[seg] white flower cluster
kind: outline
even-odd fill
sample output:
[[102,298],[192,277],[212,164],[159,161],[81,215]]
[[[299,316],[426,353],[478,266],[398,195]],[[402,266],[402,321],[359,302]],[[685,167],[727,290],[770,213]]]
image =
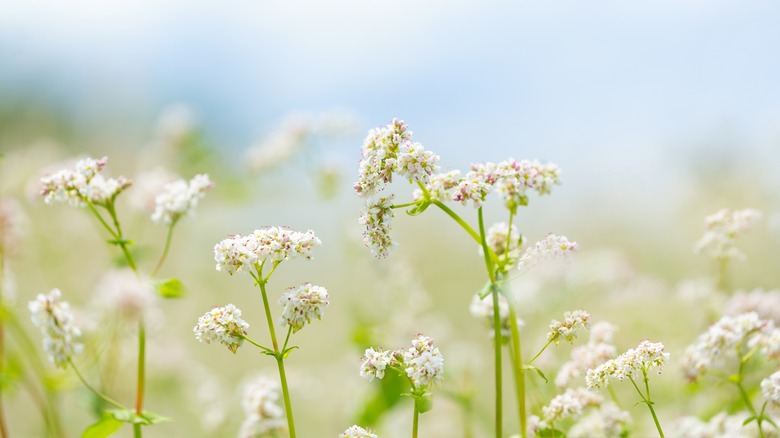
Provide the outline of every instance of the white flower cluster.
[[343,433],[339,435],[339,438],[378,438],[377,435],[363,428],[356,425],[353,425],[344,431]]
[[407,350],[386,351],[372,348],[367,349],[361,359],[360,375],[371,381],[375,378],[382,379],[387,368],[396,366],[404,370],[415,389],[426,389],[432,385],[438,383],[441,379],[444,363],[443,357],[438,348],[433,346],[434,341],[420,333],[412,342],[412,347]]
[[321,245],[320,239],[316,237],[313,231],[301,232],[291,230],[285,227],[265,227],[245,236],[235,235],[223,240],[215,245],[214,250],[217,271],[224,271],[231,275],[237,272],[250,271],[267,259],[277,262],[300,256],[310,260],[313,247]]
[[576,418],[582,415],[584,409],[591,407],[599,407],[603,402],[603,397],[596,393],[581,387],[574,389],[568,389],[563,393],[556,396],[552,399],[548,405],[543,407],[540,427],[549,427],[553,422],[571,418]]
[[730,316],[724,316],[697,339],[696,343],[686,349],[683,359],[683,369],[688,380],[694,381],[709,370],[721,367],[727,359],[738,356],[737,347],[745,346],[746,351],[758,347],[766,356],[776,359],[780,356],[780,330],[775,327],[773,321],[760,319],[756,312],[749,312],[734,317]]
[[595,324],[591,327],[589,340],[586,345],[574,347],[571,351],[571,360],[562,365],[554,381],[559,388],[563,388],[569,385],[573,380],[589,370],[617,356],[617,350],[615,346],[611,344],[613,335],[617,327],[607,322],[600,322]]
[[33,324],[41,329],[43,336],[43,347],[49,359],[58,367],[66,367],[71,357],[81,353],[83,349],[83,345],[77,342],[82,333],[73,323],[74,318],[68,303],[64,301],[60,301],[61,293],[59,289],[53,289],[47,295],[39,294],[34,301],[29,301],[28,308],[31,314]]
[[514,224],[510,228],[504,221],[493,225],[489,228],[486,234],[486,242],[488,246],[498,257],[502,259],[506,257],[510,265],[516,263],[520,255],[520,250],[522,243],[522,237]]
[[241,314],[241,310],[236,307],[231,303],[224,307],[217,307],[213,308],[198,319],[198,322],[193,329],[196,339],[201,342],[209,343],[216,341],[228,347],[231,352],[235,353],[244,341],[243,336],[246,335],[249,324],[240,318]]
[[669,353],[664,352],[664,345],[661,343],[654,343],[648,340],[644,340],[635,349],[630,349],[621,355],[604,363],[593,369],[588,370],[586,377],[586,382],[588,389],[599,389],[608,385],[610,377],[622,381],[628,378],[634,380],[641,374],[644,375],[652,368],[657,368],[657,372],[660,374],[669,359]]
[[761,319],[767,319],[771,320],[776,324],[780,323],[780,290],[776,289],[767,291],[760,289],[755,289],[751,291],[737,290],[723,306],[723,310],[724,314],[733,316],[749,312],[756,312]]
[[733,210],[725,208],[705,218],[705,234],[695,245],[694,249],[696,253],[705,255],[715,259],[727,260],[734,259],[744,259],[745,255],[736,247],[735,242],[736,238],[747,233],[760,219],[762,215],[760,211],[755,209]]
[[300,330],[306,323],[310,323],[313,318],[321,319],[325,309],[329,304],[327,291],[324,287],[313,285],[307,282],[295,288],[289,288],[279,299],[279,304],[284,307],[280,320],[280,324],[291,326],[294,334]]
[[241,426],[239,433],[239,438],[255,438],[266,437],[283,431],[286,425],[284,411],[278,404],[280,397],[280,387],[277,381],[262,376],[245,387],[242,405],[246,417]]
[[397,245],[392,239],[390,235],[392,220],[394,216],[392,209],[392,201],[395,195],[391,195],[386,197],[381,197],[377,200],[372,200],[367,203],[366,207],[361,213],[359,223],[367,228],[363,233],[363,240],[366,245],[377,258],[383,258],[388,256],[391,249]]
[[156,207],[150,219],[156,223],[162,223],[169,225],[173,223],[186,214],[191,214],[197,205],[199,200],[205,196],[205,192],[212,189],[214,185],[206,174],[198,174],[188,182],[184,180],[177,180],[165,185],[164,191],[157,196],[155,200]]
[[487,163],[479,163],[471,165],[471,170],[459,181],[458,186],[453,195],[452,200],[460,203],[465,206],[470,200],[475,209],[481,207],[496,182],[498,175],[496,172],[496,165],[489,162]]
[[572,253],[578,250],[578,244],[575,242],[570,242],[566,236],[558,236],[550,232],[543,241],[538,242],[532,247],[527,248],[523,253],[518,263],[518,267],[522,272],[526,272],[533,267],[543,263],[555,260],[562,260],[566,263],[570,263],[572,259]]
[[376,378],[381,379],[384,377],[386,368],[395,364],[396,363],[395,352],[391,351],[385,351],[381,349],[369,348],[365,350],[364,354],[361,358],[360,376],[366,378],[369,382]]
[[389,125],[371,130],[365,140],[362,149],[362,158],[359,165],[359,179],[354,185],[355,192],[361,197],[370,198],[392,181],[393,174],[396,173],[414,182],[418,181],[427,184],[430,176],[438,167],[434,164],[439,161],[439,156],[424,149],[420,143],[411,142],[412,133],[402,120],[394,119]]
[[567,436],[573,438],[614,437],[622,437],[629,436],[629,431],[632,424],[632,418],[630,413],[621,409],[611,401],[605,401],[599,408],[592,411],[583,417],[569,429]]
[[[426,188],[430,195],[430,199],[434,201],[447,202],[452,200],[455,194],[455,190],[459,185],[461,172],[458,170],[454,170],[446,173],[439,173],[431,175]],[[423,198],[423,194],[422,190],[418,189],[414,191],[414,199],[419,200]]]
[[562,338],[571,343],[577,338],[578,331],[581,329],[588,329],[591,315],[585,311],[580,309],[573,311],[564,313],[564,321],[552,320],[549,327],[550,331],[547,335],[548,342],[554,342],[557,346]]
[[131,185],[131,181],[123,177],[115,178],[105,178],[100,172],[105,166],[107,162],[107,156],[100,159],[85,158],[77,162],[75,169],[63,169],[41,179],[42,185],[41,194],[48,205],[54,202],[67,202],[74,206],[80,206],[88,201],[94,204],[104,205],[112,201],[118,194]]
[[[483,321],[485,326],[489,328],[489,334],[491,338],[495,337],[493,318],[493,301],[490,295],[481,300],[479,294],[475,294],[469,307],[470,314],[475,317]],[[502,339],[509,338],[511,330],[509,316],[509,309],[506,297],[499,293],[498,299],[499,307],[499,313]],[[524,326],[524,322],[519,317],[517,321],[519,327]]]
[[775,407],[780,407],[780,371],[777,371],[768,377],[762,380],[760,385],[762,390],[762,394],[766,401]]
[[560,170],[554,163],[542,164],[537,161],[529,161],[523,160],[519,162],[511,158],[505,161],[498,163],[496,172],[500,175],[496,183],[496,192],[504,199],[506,207],[511,210],[518,206],[527,204],[527,190],[534,190],[540,195],[550,194],[553,185],[560,185]]

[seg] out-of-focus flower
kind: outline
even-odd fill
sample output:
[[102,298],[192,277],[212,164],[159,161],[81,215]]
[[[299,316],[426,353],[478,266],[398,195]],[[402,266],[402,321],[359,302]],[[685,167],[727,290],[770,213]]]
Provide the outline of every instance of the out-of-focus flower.
[[242,405],[246,417],[240,428],[239,437],[244,438],[259,438],[274,435],[284,430],[286,423],[283,409],[279,406],[280,392],[279,383],[274,380],[261,376],[245,387]]
[[29,302],[28,307],[32,316],[32,322],[41,329],[43,336],[43,347],[49,359],[58,367],[65,367],[72,356],[80,354],[84,346],[76,341],[81,335],[80,330],[73,323],[74,318],[68,303],[60,300],[61,294],[60,289],[53,289],[47,295],[39,294],[35,300]]
[[354,425],[346,429],[341,435],[340,433],[339,438],[378,438],[377,434],[371,433],[371,432],[356,425]]
[[166,184],[162,192],[155,199],[156,206],[151,218],[153,222],[169,225],[173,223],[185,215],[192,214],[200,199],[204,197],[206,192],[212,189],[214,185],[206,174],[199,174],[194,177],[188,182],[184,180],[179,180]]
[[572,259],[572,253],[578,250],[578,244],[575,242],[570,242],[566,236],[558,236],[550,232],[543,241],[538,242],[533,246],[525,250],[519,260],[518,267],[521,271],[526,272],[536,265],[554,260],[562,260],[567,263],[570,263]]
[[156,210],[156,199],[168,183],[175,181],[178,177],[173,173],[161,167],[158,167],[152,170],[143,172],[137,175],[133,180],[133,190],[129,191],[127,198],[132,207],[140,211],[151,215]]
[[316,237],[313,231],[302,232],[294,231],[284,227],[265,227],[267,228],[256,229],[253,233],[246,236],[235,235],[221,241],[215,245],[214,250],[217,271],[224,271],[231,275],[237,272],[250,271],[267,259],[277,262],[298,257],[303,257],[310,260],[312,256],[311,252],[314,246],[322,245],[320,239]]
[[755,312],[749,312],[735,317],[725,316],[708,328],[707,332],[699,336],[696,343],[686,349],[683,359],[683,369],[688,380],[694,381],[708,371],[722,366],[726,358],[737,356],[736,347],[743,344],[747,348],[752,348],[758,345],[763,345],[765,353],[773,354],[766,349],[771,347],[771,342],[766,342],[776,330],[773,323],[768,320],[762,320]]
[[751,415],[746,412],[731,414],[720,412],[712,417],[707,421],[703,421],[697,417],[691,416],[680,417],[674,424],[675,437],[684,438],[750,438],[758,436],[758,431],[755,426],[755,422],[745,425],[745,420]]
[[766,401],[776,407],[780,406],[780,371],[777,371],[768,377],[762,380],[760,385],[762,390],[762,394]]
[[751,291],[737,290],[723,306],[723,311],[725,315],[734,316],[745,313],[754,312],[758,314],[761,319],[765,319],[772,320],[776,325],[780,323],[780,290],[776,289],[766,291],[762,289],[755,289]]
[[489,248],[501,259],[506,258],[508,264],[512,265],[517,262],[520,255],[520,250],[522,242],[522,237],[514,224],[510,228],[504,221],[493,225],[488,229],[486,237],[486,242]]
[[298,115],[292,115],[285,119],[277,128],[261,141],[247,149],[245,156],[245,162],[249,170],[256,172],[262,172],[278,166],[291,158],[300,150],[313,132],[312,122],[309,117]]
[[736,246],[735,238],[747,233],[760,219],[762,215],[760,211],[755,209],[733,210],[725,208],[705,218],[705,234],[696,244],[694,248],[696,253],[705,255],[711,258],[722,260],[744,259],[745,255]]
[[313,285],[310,283],[305,283],[297,287],[288,289],[279,299],[279,304],[285,306],[279,324],[291,326],[294,333],[300,330],[306,323],[310,323],[313,318],[321,319],[325,309],[329,304],[327,291],[324,287]]
[[385,351],[380,349],[369,348],[365,350],[364,354],[361,358],[361,363],[360,376],[366,378],[369,382],[376,378],[381,379],[384,377],[386,368],[393,365],[397,362],[394,353],[391,351]]
[[140,279],[131,269],[123,269],[121,270],[112,270],[103,275],[95,289],[95,298],[99,305],[120,311],[124,314],[131,317],[141,314],[153,304],[155,297],[152,288],[148,281]]
[[131,181],[123,177],[115,178],[105,178],[100,172],[105,166],[107,162],[107,156],[100,159],[85,158],[76,163],[75,169],[63,169],[41,179],[42,185],[41,194],[48,205],[54,202],[67,202],[74,206],[79,206],[89,202],[99,205],[105,205],[113,200],[118,194],[131,185]]
[[585,408],[601,406],[604,398],[598,394],[581,387],[576,389],[568,389],[563,393],[556,396],[552,399],[548,405],[542,408],[541,427],[548,427],[552,426],[554,422],[572,418],[576,418],[580,416]]
[[588,389],[599,389],[608,385],[609,379],[613,378],[621,381],[628,378],[634,380],[639,377],[640,374],[644,375],[652,368],[656,368],[659,375],[662,371],[669,358],[669,353],[664,352],[664,345],[661,343],[654,343],[648,340],[644,340],[635,349],[630,349],[621,355],[604,363],[593,369],[588,370],[586,377],[586,382]]
[[559,344],[561,337],[571,343],[575,339],[577,338],[577,334],[580,329],[588,329],[589,327],[590,314],[583,310],[576,310],[574,311],[564,313],[564,321],[553,320],[550,324],[550,331],[547,335],[548,342],[553,342],[557,345]]
[[632,424],[631,413],[622,410],[616,405],[609,401],[605,401],[599,408],[584,416],[569,429],[567,436],[574,438],[615,437],[627,436]]
[[22,231],[23,217],[21,207],[15,199],[11,198],[0,198],[0,257],[15,254],[20,245]]
[[434,340],[421,334],[418,337],[412,340],[412,347],[403,353],[403,360],[407,375],[416,388],[428,387],[440,381],[444,365],[443,357],[438,348],[433,346]]
[[[485,326],[489,328],[489,334],[492,339],[495,335],[493,317],[493,300],[489,295],[483,299],[480,298],[479,294],[475,294],[469,307],[469,311],[473,316],[482,320]],[[509,309],[506,297],[499,293],[498,299],[499,307],[499,313],[501,328],[501,335],[503,339],[509,338],[511,330],[509,315]],[[524,326],[524,321],[518,318],[517,322],[519,327]]]
[[392,202],[395,196],[391,194],[390,196],[382,197],[375,201],[369,201],[366,207],[361,213],[359,223],[367,228],[363,233],[363,240],[366,245],[377,258],[383,258],[388,256],[391,249],[397,245],[392,239],[390,235],[392,220],[394,216],[392,208]]
[[236,353],[237,349],[242,345],[249,324],[240,318],[242,312],[231,303],[224,307],[215,307],[198,319],[198,323],[193,329],[197,340],[201,342],[208,343],[216,341],[228,347],[231,352]]

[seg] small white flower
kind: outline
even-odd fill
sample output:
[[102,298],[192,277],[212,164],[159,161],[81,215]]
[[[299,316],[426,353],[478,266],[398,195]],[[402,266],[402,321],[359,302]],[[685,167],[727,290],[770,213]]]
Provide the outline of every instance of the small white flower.
[[[622,410],[612,402],[606,401],[596,410],[585,416],[572,426],[569,430],[567,436],[574,438],[613,437],[627,436],[632,423],[631,413]],[[682,436],[689,437],[689,435],[679,435]]]
[[542,421],[548,424],[569,418],[576,418],[580,416],[585,408],[598,406],[602,404],[604,398],[599,395],[584,388],[578,388],[576,389],[568,389],[562,394],[555,396],[548,405],[542,408]]
[[438,348],[433,346],[434,340],[421,334],[418,337],[412,340],[412,347],[407,350],[403,355],[403,361],[406,367],[405,370],[408,376],[415,388],[427,387],[440,381],[443,370],[444,362],[443,358]]
[[538,242],[532,247],[525,250],[519,260],[518,267],[521,271],[526,272],[536,265],[554,260],[562,260],[567,263],[571,262],[572,258],[572,253],[578,250],[578,244],[575,242],[570,242],[566,236],[558,236],[550,232],[543,241]]
[[610,343],[616,327],[608,322],[600,322],[593,325],[590,330],[590,338],[586,345],[574,347],[571,351],[571,360],[562,365],[555,379],[555,384],[560,388],[564,388],[581,375],[591,369],[617,356],[617,350],[615,346]]
[[760,211],[755,209],[733,210],[725,208],[705,218],[705,234],[696,244],[694,248],[696,253],[706,255],[711,258],[724,260],[735,259],[744,259],[745,255],[736,246],[735,238],[747,233],[760,219],[762,215]]
[[522,237],[514,224],[509,228],[506,222],[501,222],[495,224],[488,229],[486,237],[486,242],[489,248],[501,259],[506,258],[509,264],[515,264],[520,255],[520,249],[522,242]]
[[437,167],[435,163],[439,161],[439,156],[429,151],[426,151],[420,143],[408,141],[404,141],[399,147],[399,152],[396,166],[398,174],[407,178],[412,182],[421,182],[424,184],[428,182],[431,175],[436,171]]
[[[492,297],[489,295],[483,299],[480,299],[479,294],[475,294],[469,307],[469,311],[473,316],[482,320],[484,325],[490,329],[489,336],[494,339],[493,304]],[[504,340],[509,337],[511,330],[509,316],[509,309],[506,297],[499,293],[498,299],[499,305],[499,313],[501,329],[501,335]],[[517,322],[519,327],[524,326],[524,321],[518,318]]]
[[368,201],[366,208],[362,211],[359,221],[359,223],[367,228],[363,233],[363,240],[366,245],[377,258],[383,258],[389,256],[389,251],[397,245],[392,239],[390,235],[392,221],[394,214],[391,206],[395,195],[391,195],[387,197],[381,197],[375,201]]
[[305,283],[295,288],[289,288],[279,299],[279,304],[285,306],[279,324],[291,326],[294,333],[300,330],[306,323],[310,323],[313,318],[321,319],[325,309],[329,304],[327,291],[324,287],[312,285],[311,283]]
[[777,371],[768,377],[762,380],[760,385],[762,390],[762,394],[766,400],[771,404],[776,407],[780,406],[780,371]]
[[361,358],[361,362],[360,376],[366,378],[369,382],[376,378],[381,379],[384,377],[386,368],[395,364],[396,360],[392,351],[385,351],[380,349],[368,348]]
[[547,335],[548,342],[553,342],[557,345],[559,344],[561,337],[571,343],[575,338],[576,340],[578,330],[583,329],[589,329],[589,324],[590,314],[582,310],[576,310],[571,312],[564,312],[564,322],[553,320],[549,326],[550,331]]
[[277,262],[298,257],[302,257],[308,260],[312,259],[312,251],[315,246],[321,245],[320,239],[316,237],[313,231],[301,232],[294,231],[284,227],[266,227],[257,230],[246,236],[234,235],[217,243],[214,248],[216,267],[216,271],[224,271],[231,275],[237,272],[250,272],[265,260],[269,259]]
[[[443,202],[447,202],[453,199],[455,189],[458,187],[460,179],[460,171],[455,170],[445,173],[439,173],[431,175],[427,184],[426,185],[426,189],[430,194],[431,201],[432,200]],[[414,191],[414,199],[418,200],[422,198],[423,194],[422,190],[418,189]]]
[[627,379],[631,379],[636,380],[640,374],[645,374],[652,368],[656,368],[659,375],[669,358],[669,353],[664,352],[664,345],[661,343],[654,343],[648,340],[644,340],[635,349],[630,349],[621,355],[604,363],[593,369],[588,370],[586,378],[586,382],[588,389],[599,389],[608,385],[610,377],[621,381]]
[[242,424],[239,434],[240,438],[258,438],[281,432],[286,426],[284,411],[279,404],[281,393],[278,381],[261,376],[245,387],[242,405],[246,418]]
[[63,169],[41,179],[42,185],[41,194],[48,205],[54,202],[67,202],[74,206],[84,205],[87,201],[99,205],[104,205],[112,201],[118,194],[131,185],[130,181],[122,176],[116,179],[104,177],[99,173],[106,164],[108,158],[104,157],[99,160],[88,158],[83,159],[77,162],[74,169]]
[[215,307],[198,319],[198,323],[193,329],[197,340],[201,342],[208,343],[216,341],[228,347],[231,352],[236,353],[237,349],[242,345],[249,324],[240,318],[242,312],[231,303],[224,307]]
[[339,438],[378,438],[377,434],[371,433],[371,432],[356,425],[354,425],[346,429],[341,435],[340,433]]
[[364,141],[362,152],[362,158],[359,165],[359,179],[353,186],[356,193],[361,197],[368,198],[374,195],[379,191],[383,189],[385,185],[391,183],[393,174],[397,169],[398,156],[401,144],[411,139],[412,133],[402,120],[395,119],[388,125],[381,128],[372,129]]
[[194,177],[188,182],[184,180],[177,180],[165,185],[163,192],[158,195],[155,200],[156,207],[151,217],[152,221],[156,223],[162,223],[169,225],[176,221],[185,215],[192,213],[197,205],[199,200],[205,196],[205,192],[213,188],[213,184],[207,174],[199,174]]
[[460,203],[465,206],[470,200],[475,208],[481,207],[486,197],[492,190],[498,176],[495,163],[489,162],[485,163],[472,164],[471,169],[459,183],[457,188],[452,196],[452,200]]
[[83,345],[77,342],[82,333],[73,323],[74,318],[68,303],[64,301],[60,301],[61,293],[59,289],[53,289],[47,295],[39,294],[35,300],[29,302],[28,307],[31,313],[33,324],[40,328],[43,335],[43,347],[49,359],[58,367],[66,367],[68,362],[73,356],[82,353]]

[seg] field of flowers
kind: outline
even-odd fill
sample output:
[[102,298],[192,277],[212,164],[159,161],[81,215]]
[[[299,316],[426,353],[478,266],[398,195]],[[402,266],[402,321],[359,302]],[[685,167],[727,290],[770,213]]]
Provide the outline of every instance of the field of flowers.
[[[777,436],[780,413],[780,308],[772,204],[762,197],[705,193],[698,204],[675,214],[675,227],[596,221],[618,211],[570,213],[554,199],[570,182],[558,165],[517,156],[494,162],[478,160],[467,169],[452,169],[434,147],[420,144],[407,124],[398,119],[369,131],[362,144],[350,120],[322,117],[289,121],[239,158],[222,156],[179,108],[164,116],[146,145],[135,148],[68,148],[52,142],[5,147],[0,162],[0,257],[2,282],[0,430],[3,436],[135,436],[348,437],[667,436],[690,437]],[[322,162],[318,147],[351,137],[354,167]],[[712,181],[714,188],[729,186],[727,181]]]

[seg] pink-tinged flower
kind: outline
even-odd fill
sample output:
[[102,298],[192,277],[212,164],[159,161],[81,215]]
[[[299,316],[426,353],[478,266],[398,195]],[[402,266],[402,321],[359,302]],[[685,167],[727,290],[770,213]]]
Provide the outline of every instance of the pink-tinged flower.
[[359,223],[367,228],[363,233],[363,240],[366,245],[377,258],[383,258],[389,256],[389,251],[397,245],[392,239],[390,235],[392,220],[394,216],[392,208],[393,195],[386,197],[382,197],[375,201],[369,201],[366,207],[362,212],[359,221]]
[[236,353],[237,349],[241,346],[244,340],[249,324],[240,318],[241,314],[240,310],[231,303],[224,307],[215,307],[198,319],[198,323],[193,329],[197,340],[205,343],[218,342],[228,347],[231,352]]
[[41,179],[42,185],[41,194],[48,205],[54,202],[67,202],[75,207],[90,202],[97,205],[105,205],[112,201],[118,194],[131,185],[131,181],[123,177],[115,178],[106,178],[100,173],[107,163],[107,157],[100,159],[85,158],[77,162],[74,169],[62,169]]
[[58,367],[66,367],[72,356],[79,354],[83,351],[83,344],[76,342],[81,335],[79,328],[75,326],[73,314],[67,301],[61,301],[61,293],[59,289],[53,289],[47,295],[39,294],[35,300],[29,302],[28,308],[31,313],[33,324],[40,328],[43,335],[43,347],[49,359]]
[[300,330],[306,323],[310,323],[313,318],[321,319],[325,309],[329,304],[327,291],[324,287],[313,285],[310,283],[305,283],[300,286],[288,289],[279,299],[279,304],[285,307],[280,320],[280,324],[291,326],[294,333]]

